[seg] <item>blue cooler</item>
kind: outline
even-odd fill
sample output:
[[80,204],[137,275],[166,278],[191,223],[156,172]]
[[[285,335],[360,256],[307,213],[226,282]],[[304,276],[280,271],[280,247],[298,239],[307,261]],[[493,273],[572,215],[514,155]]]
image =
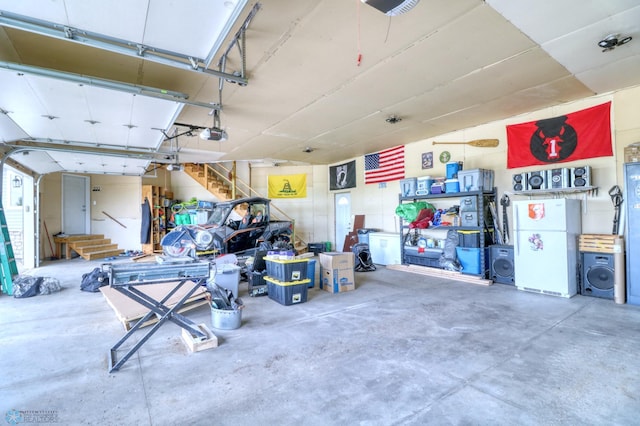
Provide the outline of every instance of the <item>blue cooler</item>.
[[450,162],[446,163],[446,179],[450,179],[457,178],[458,176],[458,172],[463,169],[462,168],[462,162]]
[[447,179],[445,182],[445,192],[448,193],[455,193],[460,192],[460,187],[458,179],[452,178],[454,179]]

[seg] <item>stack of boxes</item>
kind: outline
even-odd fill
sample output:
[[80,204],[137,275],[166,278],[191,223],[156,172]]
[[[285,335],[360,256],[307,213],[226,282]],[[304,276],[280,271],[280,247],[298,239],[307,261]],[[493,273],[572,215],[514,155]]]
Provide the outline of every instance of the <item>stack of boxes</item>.
[[269,298],[276,301],[281,304],[286,306],[295,304],[307,302],[308,286],[312,279],[307,278],[308,266],[308,259],[296,259],[293,252],[269,252],[265,258],[266,264],[266,275],[264,279],[267,283],[268,294]]
[[320,269],[320,288],[330,293],[335,293],[355,290],[355,276],[354,272],[355,260],[355,256],[353,252],[326,252],[319,255]]

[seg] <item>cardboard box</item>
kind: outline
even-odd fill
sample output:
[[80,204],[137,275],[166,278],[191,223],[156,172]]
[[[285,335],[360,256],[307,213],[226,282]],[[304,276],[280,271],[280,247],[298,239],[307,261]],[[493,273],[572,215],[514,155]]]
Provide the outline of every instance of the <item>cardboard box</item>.
[[328,269],[349,269],[353,270],[355,265],[354,260],[354,252],[325,252],[319,254],[319,259],[321,268]]
[[321,279],[320,282],[320,288],[330,293],[337,293],[355,290],[355,275],[353,269],[327,269],[321,267],[320,274]]
[[336,293],[355,290],[355,273],[354,275],[355,256],[353,252],[326,252],[319,254],[320,272],[319,287],[324,290],[331,293]]

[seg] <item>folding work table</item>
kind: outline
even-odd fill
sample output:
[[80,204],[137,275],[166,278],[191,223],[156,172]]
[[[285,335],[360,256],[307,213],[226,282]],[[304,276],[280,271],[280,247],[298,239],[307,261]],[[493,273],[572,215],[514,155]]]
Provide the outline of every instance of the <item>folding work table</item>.
[[[109,282],[111,287],[149,309],[148,313],[135,323],[131,329],[110,349],[109,372],[117,371],[166,321],[171,321],[189,332],[196,339],[203,340],[208,337],[198,327],[195,323],[178,313],[179,309],[200,286],[205,284],[210,275],[210,263],[205,261],[192,261],[179,263],[146,263],[103,264],[101,268],[109,273]],[[117,351],[138,329],[154,315],[157,317],[158,321],[140,340],[119,359],[117,357]],[[176,282],[175,287],[164,297],[159,301],[141,291],[135,286],[158,284],[157,283]],[[174,306],[170,307],[166,306],[166,302],[184,285],[192,286]]]

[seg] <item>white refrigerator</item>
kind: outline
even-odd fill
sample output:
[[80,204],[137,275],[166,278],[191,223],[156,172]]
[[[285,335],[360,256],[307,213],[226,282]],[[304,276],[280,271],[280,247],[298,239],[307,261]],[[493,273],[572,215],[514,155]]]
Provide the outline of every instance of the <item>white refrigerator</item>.
[[569,298],[577,294],[578,284],[578,239],[581,232],[581,200],[558,198],[560,199],[533,199],[513,202],[514,240],[514,272],[515,284],[519,290],[529,291]]

